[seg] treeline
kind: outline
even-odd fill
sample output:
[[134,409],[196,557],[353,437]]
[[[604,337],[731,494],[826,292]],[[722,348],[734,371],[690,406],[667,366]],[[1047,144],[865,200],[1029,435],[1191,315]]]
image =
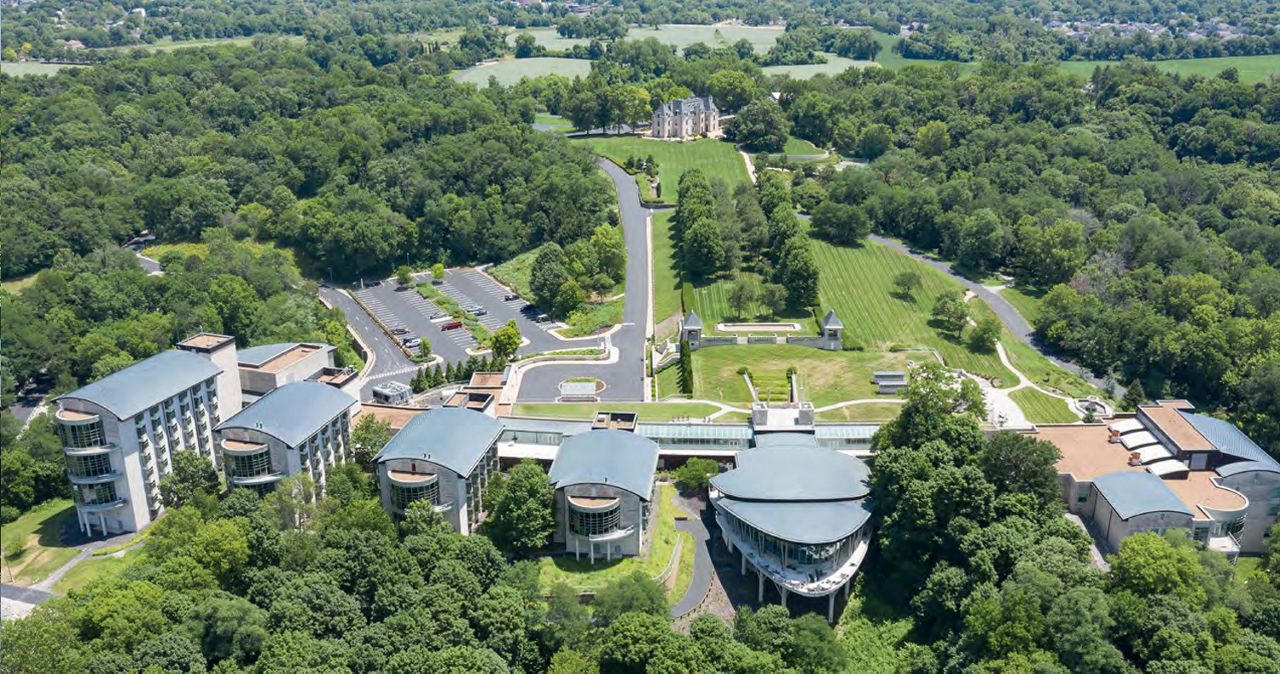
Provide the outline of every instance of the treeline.
[[553,242],[547,243],[538,250],[531,273],[530,289],[537,304],[555,317],[566,318],[589,300],[604,301],[625,278],[626,246],[622,227],[615,225],[600,225],[589,239],[581,239],[564,248]]
[[675,246],[675,257],[683,278],[690,282],[718,276],[737,278],[732,304],[740,311],[759,303],[774,315],[779,315],[787,308],[801,310],[813,307],[817,304],[819,273],[805,228],[796,214],[787,182],[778,171],[762,171],[756,186],[741,184],[730,194],[723,184],[710,182],[699,168],[681,174],[678,189],[678,205],[672,219],[672,236]]
[[567,245],[604,224],[612,196],[588,153],[553,135],[535,132],[528,126],[539,104],[522,93],[494,89],[480,93],[445,76],[456,66],[449,54],[481,54],[500,47],[503,36],[493,28],[464,33],[458,49],[428,52],[418,42],[366,36],[297,46],[264,39],[252,47],[194,50],[125,59],[44,79],[18,79],[3,86],[5,173],[0,199],[8,216],[0,226],[0,266],[6,279],[47,267],[61,248],[83,255],[108,242],[124,242],[145,227],[163,241],[198,240],[204,229],[230,222],[258,236],[294,247],[316,275],[341,279],[385,273],[398,263],[501,261],[548,240]]
[[[151,527],[139,558],[130,557],[123,570],[39,607],[30,617],[0,624],[5,650],[5,671],[20,674],[55,671],[337,671],[411,674],[441,672],[590,674],[594,672],[668,672],[742,674],[758,672],[838,672],[846,661],[831,628],[816,614],[793,619],[779,606],[740,611],[732,625],[710,614],[697,617],[684,634],[672,630],[665,587],[637,571],[599,590],[589,608],[568,585],[541,586],[537,561],[510,562],[486,535],[457,535],[427,501],[414,502],[396,524],[383,513],[372,478],[352,463],[330,470],[323,501],[313,501],[314,487],[305,476],[286,479],[265,499],[241,488],[220,502],[206,490],[196,490]],[[551,528],[551,485],[540,467],[526,463],[497,480],[486,495],[491,514],[485,531],[515,550],[531,542],[539,552]]]
[[827,52],[855,60],[874,60],[881,47],[869,30],[844,29],[829,25],[797,24],[788,24],[786,30],[760,61],[763,66],[826,63],[826,58],[820,52]]
[[[51,380],[55,392],[66,392],[172,347],[175,342],[200,330],[235,335],[241,345],[302,341],[323,342],[336,346],[337,365],[361,365],[340,311],[327,309],[314,299],[314,287],[302,282],[295,264],[281,251],[236,241],[227,230],[216,228],[205,231],[206,255],[199,257],[172,252],[161,257],[164,275],[146,275],[132,254],[115,246],[101,247],[82,257],[64,251],[19,296],[0,291],[0,309],[4,316],[0,331],[4,346],[3,403],[10,405],[15,391],[38,376]],[[5,523],[33,505],[66,491],[65,461],[49,414],[40,414],[19,437],[19,424],[7,408],[0,415],[0,488]]]
[[841,243],[856,240],[868,226],[954,260],[975,274],[1010,273],[1024,292],[1047,295],[1036,325],[1042,342],[1122,385],[1136,385],[1152,397],[1189,397],[1208,409],[1227,409],[1254,439],[1280,453],[1280,399],[1273,395],[1280,377],[1280,243],[1280,185],[1272,168],[1280,153],[1280,86],[1239,84],[1230,70],[1218,78],[1182,78],[1139,64],[1098,69],[1085,89],[1080,80],[1048,66],[1012,67],[988,64],[970,78],[960,79],[948,68],[870,69],[782,84],[780,102],[794,135],[871,162],[870,168],[816,173],[827,194],[814,209],[814,233]]
[[[858,614],[845,616],[844,632],[875,634],[886,638],[866,648],[903,672],[975,671],[1102,672],[1165,671],[1272,672],[1280,658],[1280,544],[1274,543],[1260,570],[1248,575],[1222,553],[1207,550],[1180,531],[1163,538],[1151,531],[1127,537],[1105,573],[1091,562],[1089,535],[1065,517],[1055,463],[1059,453],[1053,445],[1011,432],[986,435],[979,426],[986,413],[981,393],[971,380],[956,388],[954,378],[938,365],[915,368],[900,417],[881,428],[873,441],[877,454],[872,486],[880,556],[861,571],[865,597]],[[882,631],[876,625],[887,617],[901,620],[902,631]],[[1271,537],[1280,542],[1280,526]]]

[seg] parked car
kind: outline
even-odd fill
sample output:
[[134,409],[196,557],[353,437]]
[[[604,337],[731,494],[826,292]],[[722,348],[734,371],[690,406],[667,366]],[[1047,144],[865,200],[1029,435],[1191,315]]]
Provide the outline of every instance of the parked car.
[[487,315],[488,311],[483,308],[476,308],[470,312],[477,317]]
[[447,312],[438,311],[430,315],[430,320],[436,320],[444,318],[448,316]]
[[535,322],[540,323],[546,323],[552,320],[550,316],[546,314],[540,314],[535,318]]
[[409,334],[409,330],[405,328],[394,328],[389,331],[393,334],[398,336],[401,335],[405,335]]
[[449,331],[457,329],[462,327],[462,323],[459,321],[451,321],[441,325],[442,331]]
[[515,294],[507,293],[509,294],[504,295],[503,300],[504,302],[508,302],[518,300],[519,296]]
[[422,343],[420,339],[415,338],[405,342],[404,346],[409,349],[415,349],[420,347]]
[[416,335],[410,334],[406,331],[405,336],[402,337],[402,343],[408,344],[409,342],[417,340],[418,338]]

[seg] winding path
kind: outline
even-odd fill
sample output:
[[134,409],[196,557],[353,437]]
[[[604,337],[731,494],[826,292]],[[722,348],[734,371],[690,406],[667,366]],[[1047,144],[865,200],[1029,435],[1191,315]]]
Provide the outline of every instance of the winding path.
[[671,608],[671,614],[673,618],[683,617],[698,607],[710,591],[715,571],[709,551],[710,543],[710,534],[702,520],[700,511],[692,512],[681,501],[677,501],[680,507],[690,518],[686,520],[677,520],[675,524],[677,530],[687,532],[693,537],[695,546],[695,557],[692,581],[686,593],[676,605]]

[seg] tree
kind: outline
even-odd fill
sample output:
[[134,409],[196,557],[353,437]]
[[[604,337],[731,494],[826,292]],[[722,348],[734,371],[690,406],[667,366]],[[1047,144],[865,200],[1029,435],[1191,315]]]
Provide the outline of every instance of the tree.
[[177,507],[190,504],[203,507],[213,501],[220,488],[218,477],[210,461],[192,450],[178,450],[172,457],[172,471],[160,479],[160,489],[163,501],[167,507]]
[[719,464],[714,460],[694,457],[688,460],[674,471],[674,475],[679,484],[686,490],[697,490],[706,488],[709,484],[711,478],[719,473]]
[[681,392],[686,396],[692,396],[693,390],[692,348],[688,339],[682,337],[679,347],[679,384]]
[[1127,385],[1125,394],[1121,401],[1121,407],[1127,410],[1136,410],[1139,405],[1144,404],[1149,401],[1140,380],[1135,379]]
[[676,637],[668,625],[666,618],[652,613],[628,612],[617,617],[616,621],[611,620],[604,629],[601,640],[599,657],[602,671],[639,674],[646,671],[646,666],[654,657],[663,643]]
[[989,353],[994,352],[1001,330],[1000,322],[992,316],[987,316],[980,319],[968,337],[969,346],[974,352]]
[[433,279],[433,283],[437,284],[442,283],[445,279],[446,270],[444,265],[441,263],[435,263],[431,269]]
[[267,613],[247,600],[223,593],[213,593],[195,608],[186,625],[188,631],[194,635],[205,657],[213,664],[226,660],[242,666],[247,665],[256,660],[268,635],[266,628]]
[[914,291],[918,289],[922,286],[922,280],[918,272],[908,270],[895,275],[893,282],[899,297],[910,300],[913,299]]
[[430,342],[426,337],[420,337],[420,345],[418,351],[419,351],[418,355],[421,361],[425,362],[430,360],[432,353]]
[[871,224],[864,210],[860,207],[825,199],[813,210],[812,225],[817,235],[839,244],[851,245],[860,243],[871,232]]
[[550,588],[545,616],[544,641],[551,650],[561,650],[575,647],[580,644],[590,629],[590,617],[587,608],[580,602],[577,592],[564,582],[558,582]]
[[553,509],[554,489],[541,466],[535,462],[524,461],[512,468],[502,480],[491,488],[491,505],[487,506],[489,515],[484,525],[485,532],[499,549],[512,554],[526,554],[544,548],[555,526]]
[[1119,551],[1111,559],[1112,565],[1110,577],[1114,589],[1131,591],[1139,596],[1147,596],[1165,594],[1175,595],[1195,607],[1202,606],[1206,599],[1204,584],[1204,571],[1196,556],[1194,545],[1184,539],[1183,543],[1176,545],[1169,539],[1152,532],[1144,532],[1129,536],[1122,543]]
[[779,316],[785,310],[787,303],[787,291],[782,285],[770,283],[762,286],[760,303],[767,308],[771,316]]
[[726,112],[735,112],[751,101],[754,97],[756,92],[756,85],[750,76],[739,70],[724,69],[714,73],[707,79],[707,89],[711,94],[718,108]]
[[765,97],[753,101],[740,110],[736,117],[725,123],[725,136],[752,152],[782,152],[790,131],[791,125],[786,115],[776,101],[769,97]]
[[638,570],[613,581],[600,590],[592,604],[593,614],[597,623],[607,625],[627,614],[646,614],[657,617],[665,617],[668,611],[665,588]]
[[514,318],[493,333],[490,342],[494,357],[506,362],[514,356],[522,341],[522,337]]
[[409,286],[412,282],[413,278],[411,269],[406,265],[401,265],[396,268],[395,273],[395,277],[397,282],[400,287],[405,288]]
[[180,631],[172,630],[152,637],[141,643],[133,654],[136,665],[145,670],[153,668],[159,671],[174,671],[194,673],[206,671],[206,663],[199,646],[186,634]]
[[859,136],[857,153],[859,157],[869,160],[873,160],[881,156],[891,148],[893,143],[891,129],[883,124],[871,124],[864,128]]
[[1006,431],[992,434],[987,439],[979,460],[983,473],[999,493],[1025,495],[1034,498],[1040,512],[1055,516],[1061,509],[1061,490],[1055,464],[1060,457],[1060,452],[1053,444],[1018,433]]
[[586,293],[575,279],[570,277],[563,282],[556,293],[555,300],[552,305],[553,311],[557,316],[566,317],[585,303],[587,299]]
[[748,310],[757,302],[760,292],[760,282],[753,276],[742,276],[731,287],[728,294],[729,305],[734,309],[735,315],[741,318],[749,318]]
[[968,310],[963,298],[958,291],[945,291],[937,296],[931,313],[933,320],[937,322],[942,330],[958,337],[962,332],[968,321]]
[[796,236],[786,242],[779,270],[780,279],[787,293],[787,300],[790,306],[798,308],[817,305],[818,296],[819,270],[807,238],[803,236]]
[[545,51],[545,47],[537,45],[535,36],[525,33],[521,33],[516,36],[514,55],[517,59],[534,57]]
[[917,130],[915,147],[920,154],[929,157],[935,157],[940,155],[950,147],[950,138],[947,123],[935,120],[927,123]]

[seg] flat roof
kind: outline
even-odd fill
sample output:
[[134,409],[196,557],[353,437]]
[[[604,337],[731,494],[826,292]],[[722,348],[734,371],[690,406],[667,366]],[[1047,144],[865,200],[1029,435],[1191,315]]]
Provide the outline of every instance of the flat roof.
[[658,445],[651,440],[631,432],[617,430],[597,429],[566,437],[562,441],[548,475],[557,489],[578,484],[600,484],[614,486],[630,492],[645,500],[650,499],[659,453]]
[[453,394],[443,405],[447,407],[458,407],[480,411],[482,411],[490,406],[494,398],[492,394],[475,391],[462,390]]
[[289,344],[275,344],[247,349],[238,357],[239,366],[273,373],[277,373],[300,361],[318,351],[325,350],[333,350],[333,346],[311,343],[293,343]]
[[504,384],[503,378],[504,372],[474,372],[467,385],[468,388],[502,388]]
[[1139,515],[1157,512],[1174,512],[1193,516],[1192,512],[1168,486],[1167,481],[1143,470],[1142,472],[1118,472],[1101,475],[1094,479],[1094,486],[1121,519],[1127,520]]
[[1187,420],[1179,410],[1191,411],[1195,408],[1188,402],[1181,400],[1159,401],[1154,404],[1138,406],[1139,417],[1145,417],[1176,445],[1177,449],[1183,451],[1210,451],[1215,449],[1214,445],[1191,424]]
[[1196,520],[1210,520],[1214,518],[1204,508],[1228,511],[1244,508],[1248,505],[1248,500],[1237,492],[1219,486],[1213,482],[1217,475],[1210,471],[1190,471],[1185,479],[1168,479],[1163,482],[1194,515]]
[[57,398],[57,400],[76,399],[93,403],[107,410],[122,420],[130,418],[167,399],[221,373],[222,369],[205,357],[193,352],[180,350],[168,350],[134,364],[99,380]]
[[219,424],[215,430],[234,429],[256,430],[276,438],[289,447],[298,447],[318,430],[357,403],[356,399],[335,387],[312,381],[300,381],[277,387],[229,419]]
[[176,345],[180,348],[202,351],[211,351],[225,344],[230,341],[234,341],[234,337],[213,333],[206,333],[202,332],[191,336]]
[[1108,427],[1102,424],[1072,424],[1074,425],[1040,426],[1029,435],[1038,439],[1048,441],[1058,448],[1061,457],[1054,465],[1058,472],[1072,475],[1077,481],[1091,481],[1101,475],[1117,472],[1144,472],[1145,466],[1129,466],[1130,451],[1125,449],[1122,444],[1109,442],[1110,434]]
[[394,459],[420,459],[443,466],[462,476],[468,476],[501,434],[503,427],[496,419],[470,409],[445,407],[428,410],[413,417],[374,458],[374,463]]
[[393,431],[397,431],[401,429],[413,418],[426,411],[426,408],[417,408],[386,405],[374,403],[362,403],[360,410],[353,419],[353,425],[366,415],[388,423]]

